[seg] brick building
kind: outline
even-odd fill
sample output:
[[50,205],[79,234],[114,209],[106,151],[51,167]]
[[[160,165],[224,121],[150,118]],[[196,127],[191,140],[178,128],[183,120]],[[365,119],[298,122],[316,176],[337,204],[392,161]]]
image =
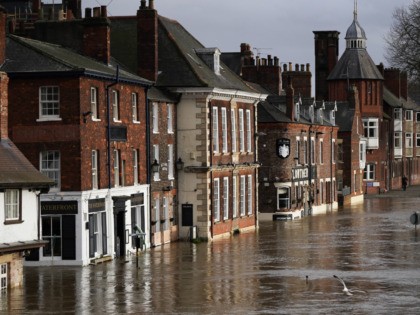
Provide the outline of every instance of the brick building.
[[[346,50],[337,62],[339,32],[335,31],[314,32],[315,40],[317,98],[327,97],[326,100],[342,102],[349,99],[353,85],[357,88],[358,99],[366,143],[366,162],[363,173],[363,193],[380,193],[388,190],[401,188],[402,178],[405,174],[411,183],[418,183],[419,174],[419,162],[417,158],[417,132],[418,128],[416,118],[419,108],[408,96],[407,75],[396,69],[385,69],[381,63],[378,67],[371,59],[366,49],[366,33],[357,20],[357,8],[355,8],[353,21],[346,33]],[[358,187],[351,186],[351,192],[358,191]],[[346,183],[360,182],[347,178]],[[356,159],[347,163],[358,163]],[[356,150],[357,141],[354,142],[354,150]]]
[[[6,73],[0,72],[0,223],[0,291],[6,290],[13,287],[21,286],[23,281],[23,265],[24,257],[28,255],[30,251],[36,251],[47,243],[41,239],[39,221],[39,195],[48,192],[49,188],[55,182],[38,172],[9,138],[8,131],[8,114],[9,110],[8,95],[8,87],[9,79]],[[6,12],[4,8],[0,7],[0,60],[0,64],[5,62],[5,50],[4,31]]]
[[258,126],[260,132],[265,134],[259,138],[259,153],[262,164],[260,171],[259,195],[261,219],[292,219],[299,218],[305,215],[322,213],[337,208],[336,171],[336,159],[337,133],[338,129],[335,125],[335,106],[327,106],[323,103],[318,103],[311,99],[303,99],[295,95],[290,79],[285,96],[271,96],[259,107]]
[[[38,253],[34,252],[28,259],[35,264],[49,264],[84,265],[117,256],[121,256],[134,249],[134,239],[129,236],[137,224],[146,234],[150,231],[149,206],[149,196],[146,127],[146,92],[152,82],[117,68],[111,59],[109,41],[110,29],[105,10],[99,16],[87,17],[79,30],[84,36],[85,41],[79,44],[84,56],[58,45],[11,35],[7,37],[6,57],[10,61],[3,64],[2,69],[10,75],[9,94],[10,99],[9,126],[10,136],[33,164],[42,172],[55,180],[55,185],[41,200],[42,237],[49,243]],[[145,238],[146,247],[150,246],[150,238]]]
[[[113,55],[130,69],[149,79],[156,78],[156,88],[178,94],[179,100],[176,104],[176,141],[177,148],[175,159],[183,161],[183,169],[177,171],[178,186],[174,203],[177,207],[179,220],[179,234],[181,238],[192,237],[196,232],[198,237],[209,240],[239,231],[255,229],[257,225],[257,197],[255,193],[258,167],[255,141],[256,123],[256,105],[265,97],[249,86],[220,62],[220,51],[216,48],[205,48],[177,22],[158,15],[151,0],[146,6],[146,1],[142,1],[136,16],[116,17],[111,19],[112,23],[111,43]],[[121,47],[120,42],[131,43],[129,47]],[[152,186],[159,188],[159,184],[152,182]],[[151,152],[153,159],[156,154]]]

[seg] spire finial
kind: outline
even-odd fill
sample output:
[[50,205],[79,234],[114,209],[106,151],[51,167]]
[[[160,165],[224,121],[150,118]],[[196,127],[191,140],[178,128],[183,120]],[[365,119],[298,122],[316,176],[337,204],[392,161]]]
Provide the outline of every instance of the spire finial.
[[355,0],[354,3],[354,20],[357,20],[358,9],[357,6],[357,0]]

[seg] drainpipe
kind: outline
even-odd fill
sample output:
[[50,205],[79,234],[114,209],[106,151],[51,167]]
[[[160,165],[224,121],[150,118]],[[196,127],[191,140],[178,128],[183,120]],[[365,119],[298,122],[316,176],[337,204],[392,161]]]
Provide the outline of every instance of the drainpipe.
[[107,85],[106,88],[107,109],[107,149],[108,157],[107,161],[108,165],[108,189],[111,189],[111,153],[110,140],[111,136],[110,125],[110,115],[111,117],[110,108],[110,104],[109,89],[119,83],[119,66],[117,66],[116,73],[116,77],[114,83]]
[[213,198],[214,194],[213,189],[214,189],[213,176],[213,169],[212,171],[213,163],[213,151],[214,153],[213,144],[213,117],[213,113],[211,104],[211,100],[208,101],[209,106],[210,126],[209,131],[210,129],[210,169],[211,183],[212,187],[210,189],[210,217],[211,223],[210,227],[211,237],[213,240],[213,225],[214,221],[213,212]]
[[331,154],[330,163],[330,174],[331,190],[330,194],[331,210],[333,209],[334,192],[335,190],[333,184],[333,161],[334,159],[333,154],[335,151],[333,148],[333,126],[331,126],[330,139],[330,156]]
[[148,87],[145,87],[145,94],[146,110],[145,108],[146,114],[146,166],[147,170],[146,173],[147,179],[146,177],[146,182],[148,186],[149,194],[148,192],[149,210],[149,244],[151,244],[152,237],[151,224],[150,225],[151,219],[152,208],[151,199],[151,192],[152,194],[151,185],[151,162],[150,164],[151,159],[150,155],[151,153],[150,149],[151,145],[150,132],[150,105],[148,97],[148,92],[150,88],[150,86],[146,86]]

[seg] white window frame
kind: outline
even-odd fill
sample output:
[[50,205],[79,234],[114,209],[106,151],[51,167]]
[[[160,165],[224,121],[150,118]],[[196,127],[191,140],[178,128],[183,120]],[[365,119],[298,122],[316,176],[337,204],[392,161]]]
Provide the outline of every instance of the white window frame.
[[131,92],[131,101],[132,115],[132,119],[134,123],[140,123],[139,117],[138,100],[138,93],[133,92],[132,94]]
[[220,182],[219,178],[215,178],[214,180],[213,187],[213,202],[214,200],[213,209],[213,218],[215,222],[221,221],[220,220]]
[[402,132],[394,132],[394,149],[402,149]]
[[335,154],[335,139],[332,139],[331,154],[331,160],[334,165],[336,163]]
[[92,120],[97,120],[99,119],[98,100],[98,89],[95,87],[91,87],[90,91],[91,91],[90,95],[91,101],[91,116]]
[[236,111],[235,109],[231,109],[231,140],[232,152],[237,152],[237,146],[236,121]]
[[152,114],[153,132],[154,134],[158,134],[159,132],[159,109],[158,104],[157,102],[153,102],[152,107]]
[[367,138],[367,148],[378,148],[379,146],[379,119],[377,118],[362,118],[363,122],[364,134],[365,138]]
[[247,152],[252,152],[252,133],[251,116],[251,112],[248,108],[248,110],[246,110],[246,132]]
[[406,110],[405,115],[406,121],[413,121],[413,110]]
[[120,122],[120,117],[119,98],[119,91],[115,90],[111,90],[111,96],[113,120],[115,122]]
[[239,117],[239,150],[241,153],[245,152],[245,141],[244,136],[245,138],[244,131],[244,118],[243,109],[239,109],[238,111]]
[[20,190],[18,189],[5,189],[4,192],[4,209],[5,221],[15,221],[20,220]]
[[139,156],[139,152],[137,149],[133,149],[133,181],[134,185],[138,185],[139,183],[139,171],[138,173],[139,168],[138,167],[139,159],[138,154]]
[[[47,176],[55,181],[55,185],[49,189],[51,191],[55,191],[60,190],[61,186],[61,156],[60,151],[56,150],[49,150],[40,152],[40,172]],[[52,159],[49,158],[52,157]]]
[[313,166],[316,163],[315,158],[315,149],[316,145],[315,138],[312,138],[311,136],[310,141],[311,146],[310,151],[310,162]]
[[237,176],[233,176],[232,181],[232,217],[235,218],[236,218],[238,214],[237,212],[238,208],[237,201]]
[[324,162],[324,154],[323,150],[324,146],[323,143],[323,139],[320,139],[319,142],[319,164],[323,164]]
[[363,178],[363,179],[367,181],[371,181],[375,179],[375,173],[376,169],[375,164],[371,163],[366,164],[364,171]]
[[306,165],[308,164],[308,157],[307,153],[308,145],[308,141],[306,137],[304,137],[303,144],[303,164]]
[[294,158],[297,162],[297,164],[300,164],[300,137],[296,137],[296,141],[295,154]]
[[218,117],[218,107],[212,107],[212,129],[213,137],[212,135],[213,145],[213,151],[214,153],[218,153],[219,151],[219,136]]
[[39,120],[56,120],[60,119],[60,90],[59,86],[41,86],[39,89]]
[[8,265],[7,263],[4,263],[0,264],[0,291],[5,290],[7,289],[8,285]]
[[167,197],[163,197],[163,208],[164,220],[163,230],[165,231],[169,230],[170,225],[169,224],[169,204],[168,199]]
[[168,134],[172,134],[174,133],[173,122],[173,104],[167,104],[167,132]]
[[120,185],[120,151],[116,149],[115,148],[113,153],[114,161],[113,167],[114,171],[114,187],[119,187]]
[[240,178],[240,216],[245,216],[246,212],[246,198],[245,194],[246,182],[245,175],[241,175]]
[[[153,145],[153,148],[154,160],[156,160],[158,164],[160,161],[159,145],[158,144],[154,144],[156,145]],[[152,175],[154,176],[154,181],[160,181],[160,172],[156,172]]]
[[228,220],[229,218],[229,179],[228,177],[224,177],[223,180],[223,209],[224,213],[223,214],[223,218],[224,220]]
[[156,219],[155,226],[155,232],[161,232],[160,215],[160,200],[161,199],[157,198],[153,201],[155,201],[155,221]]
[[253,192],[252,194],[253,182],[252,175],[248,175],[247,178],[248,178],[247,189],[247,211],[248,215],[252,215],[253,211]]
[[394,108],[394,120],[402,120],[402,108]]
[[413,148],[413,134],[414,133],[409,132],[405,133],[405,143],[406,149],[409,149]]
[[92,182],[92,189],[98,189],[99,182],[98,179],[98,151],[96,150],[92,150],[91,158],[91,162]]
[[416,133],[416,147],[420,147],[420,133]]
[[168,144],[168,179],[174,179],[174,155],[173,144]]
[[227,124],[227,111],[225,107],[222,107],[221,110],[222,136],[222,151],[223,153],[227,153],[228,151],[228,138],[227,140],[228,135]]

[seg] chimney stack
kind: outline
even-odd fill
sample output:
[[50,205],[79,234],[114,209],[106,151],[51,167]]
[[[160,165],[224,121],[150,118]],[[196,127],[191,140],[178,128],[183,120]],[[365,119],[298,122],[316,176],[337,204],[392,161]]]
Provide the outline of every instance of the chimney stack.
[[106,6],[98,7],[93,9],[93,18],[91,9],[85,9],[85,18],[83,22],[83,53],[88,56],[106,64],[110,64],[110,22],[107,17]]
[[0,72],[0,139],[7,139],[8,137],[8,82],[9,80],[6,73],[2,72]]
[[294,98],[294,90],[292,84],[292,79],[289,75],[287,78],[286,97],[286,116],[293,122],[295,121],[295,117]]
[[145,8],[145,1],[142,0],[140,8],[137,12],[137,74],[142,77],[155,82],[157,81],[158,71],[158,16],[157,11],[153,9],[153,1],[149,0],[149,8]]

